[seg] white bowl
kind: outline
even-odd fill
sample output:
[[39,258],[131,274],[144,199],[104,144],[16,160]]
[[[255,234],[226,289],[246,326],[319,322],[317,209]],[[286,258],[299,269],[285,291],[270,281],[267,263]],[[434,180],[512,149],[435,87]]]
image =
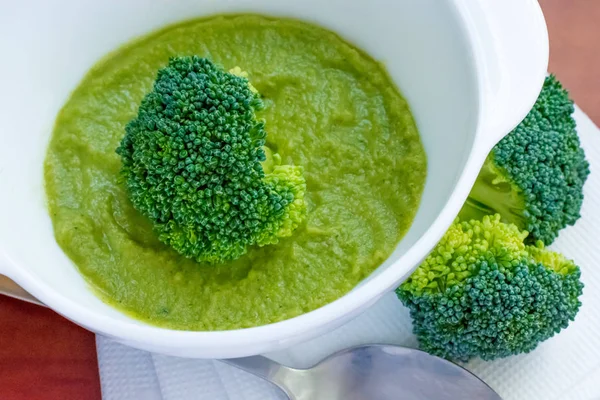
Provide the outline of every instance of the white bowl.
[[[295,0],[106,0],[86,3],[79,0],[4,2],[0,6],[0,42],[2,89],[0,100],[0,270],[54,310],[83,327],[134,347],[178,356],[213,358],[237,357],[277,350],[332,330],[364,310],[406,278],[435,245],[459,211],[490,148],[528,113],[542,86],[548,62],[548,39],[543,17],[536,0]],[[420,207],[411,228],[389,259],[355,289],[338,300],[309,313],[279,323],[242,330],[211,332],[178,331],[154,327],[134,320],[99,300],[55,241],[45,202],[43,183],[43,160],[56,114],[85,73],[98,59],[132,38],[181,20],[224,12],[250,12],[300,18],[328,27],[385,63],[391,75],[412,107],[428,158],[428,175]]]

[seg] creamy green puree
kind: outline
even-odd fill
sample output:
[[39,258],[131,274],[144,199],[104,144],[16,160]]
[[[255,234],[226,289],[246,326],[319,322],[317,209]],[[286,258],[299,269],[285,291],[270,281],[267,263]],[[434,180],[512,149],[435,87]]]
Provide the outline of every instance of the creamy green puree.
[[[383,66],[336,35],[322,28],[292,20],[241,15],[195,20],[167,28],[116,50],[91,69],[58,114],[45,163],[45,185],[57,242],[103,300],[134,317],[162,327],[191,330],[221,330],[255,326],[283,320],[313,310],[344,295],[386,259],[409,228],[419,204],[426,176],[426,157],[409,107],[390,79]],[[248,72],[250,80],[264,98],[266,108],[258,117],[267,119],[267,146],[281,155],[283,164],[304,165],[307,184],[308,218],[294,234],[275,245],[253,248],[237,261],[222,265],[203,265],[184,258],[157,240],[148,221],[131,206],[124,185],[119,182],[120,158],[115,152],[123,136],[126,123],[135,116],[138,105],[151,88],[158,69],[166,65],[170,56],[195,55],[207,57],[228,69],[239,66]]]

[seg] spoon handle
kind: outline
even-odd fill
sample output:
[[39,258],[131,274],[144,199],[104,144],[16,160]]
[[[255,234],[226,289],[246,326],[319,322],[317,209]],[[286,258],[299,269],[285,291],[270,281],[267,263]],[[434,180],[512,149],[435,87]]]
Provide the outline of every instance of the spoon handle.
[[255,375],[272,383],[279,387],[289,398],[293,398],[290,390],[286,387],[285,382],[292,375],[297,375],[297,370],[284,366],[274,361],[262,356],[251,356],[249,357],[227,359],[222,359],[221,361]]

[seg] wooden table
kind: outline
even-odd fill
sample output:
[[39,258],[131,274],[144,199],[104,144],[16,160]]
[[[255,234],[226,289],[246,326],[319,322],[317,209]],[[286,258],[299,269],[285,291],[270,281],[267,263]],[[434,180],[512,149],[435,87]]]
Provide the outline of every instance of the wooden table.
[[540,0],[547,21],[550,37],[550,62],[549,71],[555,73],[560,81],[565,85],[578,105],[584,110],[596,124],[600,126],[600,44],[598,40],[600,36],[600,0]]
[[[0,296],[0,400],[68,400],[72,399],[96,400],[101,398],[95,347],[94,335],[80,328],[47,309],[31,304]],[[600,125],[600,46],[597,41],[600,36],[600,0],[540,0],[546,16],[550,33],[551,50],[550,71],[555,73],[571,92],[574,99],[596,123]],[[0,284],[7,283],[0,279]]]

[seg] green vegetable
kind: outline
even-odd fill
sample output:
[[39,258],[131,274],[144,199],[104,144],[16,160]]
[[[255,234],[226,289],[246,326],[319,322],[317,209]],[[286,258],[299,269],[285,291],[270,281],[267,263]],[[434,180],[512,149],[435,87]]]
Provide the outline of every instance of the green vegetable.
[[122,159],[122,173],[134,207],[153,222],[159,239],[183,255],[201,262],[221,262],[238,258],[246,252],[248,246],[273,244],[283,237],[290,236],[305,218],[306,208],[304,197],[306,187],[300,166],[278,165],[278,158],[275,154],[268,163],[270,170],[265,173],[262,163],[266,161],[264,145],[266,134],[264,121],[257,120],[255,113],[263,106],[258,94],[239,70],[228,73],[205,58],[193,56],[171,58],[168,65],[159,71],[153,89],[142,101],[137,116],[126,127],[126,133],[117,151]]
[[523,244],[528,233],[511,224],[501,222],[500,215],[484,216],[481,221],[455,222],[433,251],[411,276],[397,290],[397,295],[410,310],[414,331],[423,350],[442,357],[465,361],[472,357],[490,360],[533,350],[537,345],[565,328],[575,317],[581,304],[578,298],[583,293],[579,267],[559,254],[546,249],[540,241],[534,246]]
[[499,213],[504,221],[516,224],[520,228],[529,232],[526,242],[532,244],[539,240],[550,246],[561,229],[576,222],[580,216],[584,184],[589,174],[589,166],[576,131],[576,123],[572,116],[574,106],[566,91],[554,76],[550,75],[546,79],[542,90],[533,108],[522,122],[502,140],[497,144],[489,155],[465,204],[459,215],[462,220],[479,219],[484,215]]

